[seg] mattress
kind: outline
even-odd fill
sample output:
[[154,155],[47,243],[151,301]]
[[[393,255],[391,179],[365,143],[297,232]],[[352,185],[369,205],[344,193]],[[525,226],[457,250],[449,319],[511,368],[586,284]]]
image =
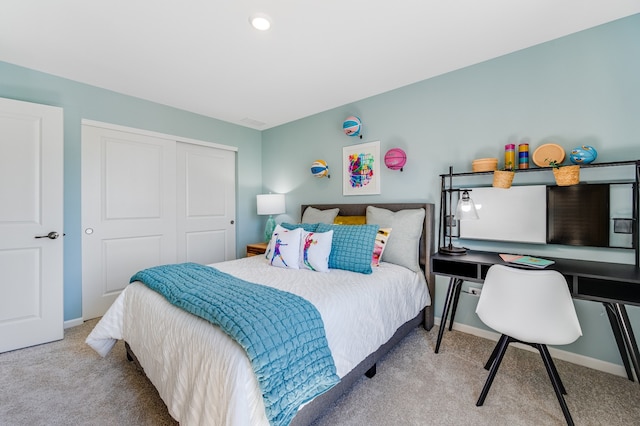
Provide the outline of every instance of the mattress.
[[[268,425],[258,384],[244,350],[217,327],[170,304],[161,296],[140,283],[133,283],[126,288],[88,337],[86,341],[104,357],[118,338],[127,341],[174,418],[184,425]],[[333,269],[325,273],[272,267],[262,255],[215,264],[215,268],[251,282],[267,285],[299,295],[314,304],[322,316],[328,342],[339,376],[343,377],[361,361],[387,341],[401,325],[418,314],[430,301],[424,276],[397,265],[383,262],[368,275]]]

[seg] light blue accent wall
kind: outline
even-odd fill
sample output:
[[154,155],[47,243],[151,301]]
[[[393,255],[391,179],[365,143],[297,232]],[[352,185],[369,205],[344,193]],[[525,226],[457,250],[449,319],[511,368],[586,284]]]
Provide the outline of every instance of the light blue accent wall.
[[64,109],[64,254],[64,319],[71,320],[82,317],[81,251],[81,119],[87,119],[237,147],[237,181],[236,230],[237,256],[244,256],[246,243],[258,241],[263,225],[256,215],[256,194],[261,193],[262,184],[261,167],[261,133],[258,131],[106,90],[6,63],[0,61],[0,97],[61,107]]
[[[269,190],[287,193],[287,216],[299,220],[301,203],[424,201],[439,204],[441,174],[447,173],[450,164],[458,172],[471,171],[471,163],[474,158],[498,157],[502,163],[504,145],[511,138],[530,138],[531,152],[542,143],[556,142],[567,150],[583,144],[592,145],[598,149],[598,162],[640,159],[640,14],[607,24],[340,107],[263,132],[263,186]],[[393,147],[400,147],[408,153],[408,160],[403,172],[381,169],[381,195],[346,197],[342,195],[342,150],[344,146],[377,140],[381,142],[381,154]],[[585,336],[564,349],[613,363],[622,364],[608,321],[600,303],[575,301]],[[462,294],[455,321],[476,327],[484,328],[475,314],[476,297]],[[363,121],[363,139],[344,136],[341,124],[348,115],[358,115]],[[310,174],[310,165],[316,158],[328,161],[331,178],[317,179]],[[441,315],[447,280],[439,276],[437,281],[436,316]],[[629,314],[636,331],[640,330],[640,309],[629,306]],[[511,244],[509,250],[531,251],[531,246]],[[356,64],[349,65],[360,67],[363,73],[376,64]]]

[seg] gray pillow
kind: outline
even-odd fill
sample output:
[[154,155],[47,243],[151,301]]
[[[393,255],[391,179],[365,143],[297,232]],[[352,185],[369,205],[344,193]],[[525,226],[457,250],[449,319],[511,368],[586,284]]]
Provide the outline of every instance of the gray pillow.
[[381,260],[403,266],[415,272],[420,271],[419,258],[419,243],[424,224],[425,211],[423,208],[419,209],[406,209],[395,212],[385,209],[372,206],[368,206],[366,210],[366,220],[367,224],[376,224],[383,228],[392,228]]
[[328,209],[324,210],[320,210],[309,206],[305,210],[302,216],[301,223],[312,223],[310,224],[318,223],[333,224],[335,218],[338,214],[339,208]]

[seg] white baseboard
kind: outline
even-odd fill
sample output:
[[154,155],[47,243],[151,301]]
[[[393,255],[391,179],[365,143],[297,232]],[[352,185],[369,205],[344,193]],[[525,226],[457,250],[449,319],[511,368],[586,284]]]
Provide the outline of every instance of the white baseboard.
[[65,329],[81,325],[83,324],[83,319],[81,318],[76,318],[76,319],[65,321],[64,320],[63,328]]
[[[624,366],[612,363],[551,347],[549,347],[549,351],[552,357],[586,367],[623,377],[627,377]],[[498,333],[454,322],[453,329],[458,331],[484,338],[489,340],[498,341],[500,336]],[[534,352],[538,352],[530,346],[514,343],[514,346]],[[436,325],[440,325],[441,319],[437,317],[433,319]],[[443,337],[446,340],[446,331]]]

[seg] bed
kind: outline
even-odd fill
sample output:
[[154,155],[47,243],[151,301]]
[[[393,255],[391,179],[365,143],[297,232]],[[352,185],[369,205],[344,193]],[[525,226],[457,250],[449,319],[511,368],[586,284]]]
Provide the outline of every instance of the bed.
[[[385,261],[384,253],[380,265],[369,275],[331,268],[330,273],[274,268],[262,255],[212,265],[221,271],[248,281],[275,287],[301,296],[316,306],[323,319],[329,348],[334,359],[339,383],[301,406],[291,421],[291,425],[307,425],[320,416],[328,406],[345,392],[363,375],[371,377],[375,374],[376,362],[409,332],[421,324],[428,330],[432,329],[434,317],[435,280],[429,269],[429,259],[434,249],[434,205],[428,203],[370,204],[325,204],[300,206],[303,213],[309,206],[320,211],[339,209],[339,217],[367,216],[367,206],[397,215],[424,209],[418,246],[418,271]],[[123,293],[100,321],[87,339],[88,343],[102,355],[106,355],[117,339],[124,339],[128,358],[138,363],[160,394],[172,416],[182,424],[211,424],[252,425],[269,424],[259,386],[246,353],[234,340],[208,322],[171,305],[161,295],[134,281]]]

